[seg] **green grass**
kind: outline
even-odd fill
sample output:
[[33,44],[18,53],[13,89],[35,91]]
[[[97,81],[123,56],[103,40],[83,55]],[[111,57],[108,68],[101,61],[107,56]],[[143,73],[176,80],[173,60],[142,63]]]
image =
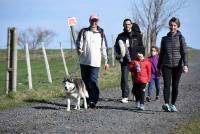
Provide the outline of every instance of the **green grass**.
[[182,125],[176,129],[176,130],[175,134],[199,134],[200,132],[200,118],[198,117],[189,122],[184,124],[185,125]]
[[[52,79],[53,83],[49,85],[45,67],[44,60],[41,49],[40,49],[36,51],[30,51],[31,65],[32,72],[33,90],[29,90],[28,87],[27,70],[25,58],[25,54],[23,50],[18,50],[18,55],[17,78],[17,92],[12,94],[12,91],[9,95],[5,95],[5,88],[6,66],[6,50],[0,50],[0,106],[0,110],[11,108],[27,104],[27,102],[32,102],[34,101],[26,101],[35,99],[38,100],[43,100],[47,101],[56,98],[61,97],[64,95],[63,91],[62,82],[65,75],[63,62],[62,61],[60,50],[47,50],[47,54],[51,72]],[[102,67],[100,72],[99,81],[100,90],[105,90],[103,89],[119,86],[120,82],[119,78],[120,76],[120,67],[118,62],[115,67],[111,67],[107,72]],[[80,77],[80,68],[78,63],[78,59],[76,51],[64,50],[66,62],[70,75],[77,77]]]

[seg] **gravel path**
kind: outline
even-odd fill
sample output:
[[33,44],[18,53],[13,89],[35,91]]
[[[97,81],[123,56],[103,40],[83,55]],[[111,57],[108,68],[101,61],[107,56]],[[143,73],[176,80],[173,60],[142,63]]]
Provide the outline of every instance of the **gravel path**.
[[[135,102],[131,101],[127,104],[123,104],[119,102],[121,95],[121,90],[118,88],[106,90],[101,92],[101,96],[100,100],[98,104],[98,108],[94,110],[92,109],[78,111],[74,110],[70,112],[66,112],[66,104],[64,99],[58,101],[52,102],[48,102],[42,101],[35,104],[31,106],[27,107],[18,108],[11,110],[0,111],[0,133],[60,133],[72,134],[77,133],[85,133],[90,134],[97,133],[114,134],[118,133],[120,134],[125,133],[144,134],[164,134],[173,133],[173,131],[177,126],[194,118],[199,115],[200,107],[200,74],[199,76],[200,68],[200,51],[196,50],[194,58],[190,61],[189,68],[189,73],[182,75],[182,77],[179,89],[179,96],[177,102],[177,107],[179,111],[176,113],[172,113],[164,112],[161,108],[162,104],[164,103],[162,93],[160,100],[151,102],[145,103],[145,111],[137,111],[134,107],[134,103]],[[130,96],[130,100],[132,100],[132,96]]]

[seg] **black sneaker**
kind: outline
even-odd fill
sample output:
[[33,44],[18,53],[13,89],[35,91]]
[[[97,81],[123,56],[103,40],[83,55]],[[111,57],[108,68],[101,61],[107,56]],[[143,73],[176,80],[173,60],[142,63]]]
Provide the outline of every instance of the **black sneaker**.
[[150,102],[151,101],[151,97],[149,96],[147,96],[146,99],[147,102]]
[[89,108],[94,109],[96,108],[96,104],[94,102],[90,102],[89,104]]
[[156,96],[155,100],[159,100],[159,96]]

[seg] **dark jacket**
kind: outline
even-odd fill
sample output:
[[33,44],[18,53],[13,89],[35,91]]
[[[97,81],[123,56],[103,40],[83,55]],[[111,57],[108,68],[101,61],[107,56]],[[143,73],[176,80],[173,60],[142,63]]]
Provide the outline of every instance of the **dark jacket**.
[[157,68],[160,69],[162,68],[162,66],[172,67],[176,67],[180,66],[181,67],[182,65],[187,66],[188,64],[188,60],[187,53],[188,55],[185,39],[182,35],[180,31],[177,31],[176,35],[172,36],[171,32],[168,33],[167,36],[164,36],[161,41],[161,45],[159,59]]
[[[115,50],[116,53],[120,55],[121,54],[118,42],[120,41],[118,40],[122,40],[124,43],[125,45],[126,41],[127,39],[129,42],[129,46],[128,48],[131,60],[135,59],[137,54],[137,52],[139,52],[145,54],[145,50],[143,44],[142,37],[141,33],[132,31],[132,32],[129,33],[125,31],[121,33],[120,33],[117,38],[114,46]],[[123,56],[123,63],[121,64],[127,64],[129,61],[127,57],[127,56],[126,54],[124,58]]]

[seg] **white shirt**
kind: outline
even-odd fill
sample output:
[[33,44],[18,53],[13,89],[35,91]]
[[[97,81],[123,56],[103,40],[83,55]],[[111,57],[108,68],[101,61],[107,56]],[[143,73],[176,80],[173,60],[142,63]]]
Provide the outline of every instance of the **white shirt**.
[[[106,49],[104,37],[102,42],[102,40],[101,33],[97,32],[90,31],[86,31],[81,34],[85,33],[84,34],[86,35],[81,35],[80,46],[80,50],[81,48],[83,52],[80,56],[80,64],[89,65],[95,67],[100,67],[101,65],[101,51],[103,54],[103,56],[105,60],[105,64],[107,64],[108,60],[107,59],[107,54]],[[82,38],[84,37],[85,39]]]

